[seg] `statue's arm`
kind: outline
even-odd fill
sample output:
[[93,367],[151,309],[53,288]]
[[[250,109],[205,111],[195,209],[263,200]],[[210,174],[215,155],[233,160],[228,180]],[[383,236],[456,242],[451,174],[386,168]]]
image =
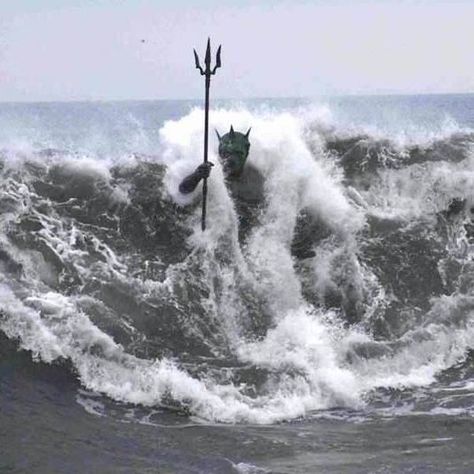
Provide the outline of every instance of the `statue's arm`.
[[183,179],[179,186],[179,191],[184,194],[188,194],[194,191],[197,186],[202,179],[209,177],[210,173],[213,163],[209,162],[201,164],[197,167],[195,171]]
[[201,179],[199,176],[197,176],[195,172],[188,176],[183,179],[179,186],[179,191],[184,194],[188,194],[194,191]]

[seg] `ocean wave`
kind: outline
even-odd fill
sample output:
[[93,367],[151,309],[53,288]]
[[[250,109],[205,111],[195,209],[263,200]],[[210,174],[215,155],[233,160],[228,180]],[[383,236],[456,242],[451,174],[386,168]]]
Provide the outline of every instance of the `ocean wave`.
[[180,119],[166,122],[159,132],[160,142],[156,155],[125,152],[112,157],[51,148],[5,149],[0,153],[0,329],[43,362],[67,359],[84,387],[118,401],[148,406],[174,406],[202,419],[225,422],[271,423],[309,415],[312,411],[344,407],[364,410],[380,390],[428,387],[465,359],[472,349],[472,317],[473,239],[471,211],[473,204],[472,131],[458,130],[432,140],[406,144],[397,139],[328,126],[328,119],[307,113],[218,109],[212,113],[212,126],[223,131],[232,123],[236,131],[252,127],[252,144],[249,162],[265,178],[264,199],[246,233],[239,232],[241,216],[226,187],[214,145],[209,158],[216,164],[209,182],[208,230],[200,232],[199,190],[186,197],[178,193],[178,182],[200,162],[202,111],[196,109]]

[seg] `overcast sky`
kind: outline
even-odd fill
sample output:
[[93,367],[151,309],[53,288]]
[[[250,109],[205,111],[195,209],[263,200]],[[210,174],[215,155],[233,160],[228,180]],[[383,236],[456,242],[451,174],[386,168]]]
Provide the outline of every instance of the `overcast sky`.
[[202,0],[0,0],[0,101],[11,101],[203,98],[203,82],[194,66],[192,47],[203,55],[208,34],[216,47],[221,42],[223,66],[213,81],[212,97],[312,97],[329,94],[474,92],[474,1],[399,0],[373,1],[345,0],[294,1]]

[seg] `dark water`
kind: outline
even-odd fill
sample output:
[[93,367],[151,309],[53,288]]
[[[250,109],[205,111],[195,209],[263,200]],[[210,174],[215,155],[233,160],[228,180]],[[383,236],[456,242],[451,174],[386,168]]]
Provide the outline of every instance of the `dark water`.
[[351,97],[310,101],[274,100],[216,104],[211,125],[224,133],[232,123],[238,131],[252,126],[249,163],[263,178],[263,198],[246,217],[228,194],[212,141],[211,159],[217,163],[210,180],[208,231],[200,232],[199,190],[187,199],[176,191],[180,180],[201,161],[202,111],[187,102],[67,104],[7,104],[0,106],[0,213],[0,472],[168,472],[179,473],[428,472],[473,472],[474,396],[473,199],[474,96],[414,96],[410,97]]

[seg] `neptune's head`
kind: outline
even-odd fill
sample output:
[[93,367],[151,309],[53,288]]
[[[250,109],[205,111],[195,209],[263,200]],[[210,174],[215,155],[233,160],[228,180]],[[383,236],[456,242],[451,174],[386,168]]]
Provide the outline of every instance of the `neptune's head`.
[[235,132],[232,125],[231,126],[230,131],[221,137],[216,129],[216,131],[219,141],[219,155],[226,177],[231,178],[240,176],[242,172],[249,153],[250,143],[248,137],[249,137],[250,129],[244,134],[239,132]]

